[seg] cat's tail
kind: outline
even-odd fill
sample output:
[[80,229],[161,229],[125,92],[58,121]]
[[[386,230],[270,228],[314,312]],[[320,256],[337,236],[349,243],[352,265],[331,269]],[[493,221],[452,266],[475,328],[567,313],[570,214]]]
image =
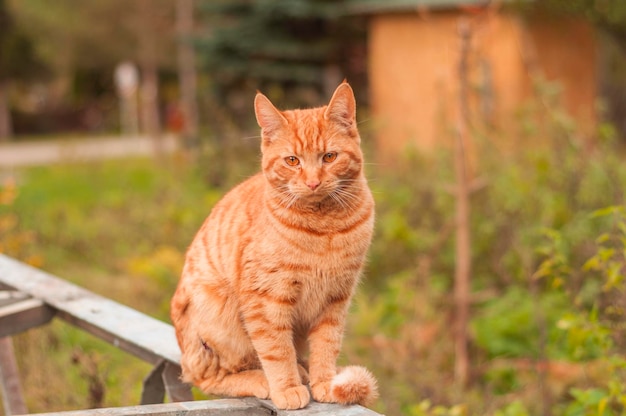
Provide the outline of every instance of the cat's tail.
[[340,369],[337,374],[333,378],[331,384],[331,393],[336,402],[342,404],[358,404],[366,406],[372,403],[378,396],[378,390],[376,378],[366,368],[359,366],[348,366]]

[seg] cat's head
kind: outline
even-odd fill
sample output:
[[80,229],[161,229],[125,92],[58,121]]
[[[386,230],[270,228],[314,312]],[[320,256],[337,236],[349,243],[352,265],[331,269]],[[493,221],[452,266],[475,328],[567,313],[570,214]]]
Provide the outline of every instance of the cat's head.
[[256,116],[262,135],[262,166],[265,177],[284,199],[285,205],[305,204],[331,198],[343,206],[353,205],[355,190],[361,183],[363,157],[360,147],[360,139],[356,124],[356,106],[353,92],[348,83],[344,81],[335,91],[328,105],[323,107],[301,110],[279,111],[262,93],[257,93],[254,104]]

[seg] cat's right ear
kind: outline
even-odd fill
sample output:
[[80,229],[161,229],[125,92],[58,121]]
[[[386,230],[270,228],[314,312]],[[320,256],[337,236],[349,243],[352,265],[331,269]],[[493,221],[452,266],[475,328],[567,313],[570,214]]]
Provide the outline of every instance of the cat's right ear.
[[261,93],[257,92],[254,102],[255,113],[258,125],[259,125],[265,134],[270,135],[287,125],[287,120],[278,109],[276,109],[269,99]]

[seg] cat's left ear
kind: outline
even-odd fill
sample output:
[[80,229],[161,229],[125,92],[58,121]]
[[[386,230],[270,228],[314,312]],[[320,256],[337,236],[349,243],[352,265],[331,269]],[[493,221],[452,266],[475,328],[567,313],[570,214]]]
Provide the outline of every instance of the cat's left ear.
[[287,121],[278,109],[276,109],[269,99],[261,93],[257,92],[254,102],[255,113],[258,124],[262,129],[265,134],[270,135],[274,133],[274,132],[287,124]]
[[334,121],[347,128],[352,127],[356,125],[356,104],[354,94],[352,89],[348,83],[345,81],[337,87],[325,111],[324,116],[326,120]]

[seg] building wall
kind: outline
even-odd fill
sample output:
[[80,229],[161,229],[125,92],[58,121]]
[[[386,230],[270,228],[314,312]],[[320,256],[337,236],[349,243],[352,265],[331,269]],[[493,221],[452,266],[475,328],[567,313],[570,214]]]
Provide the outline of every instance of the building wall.
[[[460,40],[457,33],[460,13],[451,11],[425,14],[411,13],[376,15],[370,19],[369,48],[369,69],[373,123],[379,154],[384,158],[392,158],[408,146],[427,151],[450,142],[454,135],[458,113],[459,72]],[[500,137],[515,138],[521,136],[518,109],[533,96],[531,74],[544,73],[549,80],[560,80],[563,87],[563,105],[587,128],[595,121],[593,109],[596,94],[595,65],[595,46],[591,29],[582,23],[568,22],[533,21],[527,24],[515,16],[498,13],[482,20],[475,30],[470,56],[471,116],[473,121],[479,120]]]

